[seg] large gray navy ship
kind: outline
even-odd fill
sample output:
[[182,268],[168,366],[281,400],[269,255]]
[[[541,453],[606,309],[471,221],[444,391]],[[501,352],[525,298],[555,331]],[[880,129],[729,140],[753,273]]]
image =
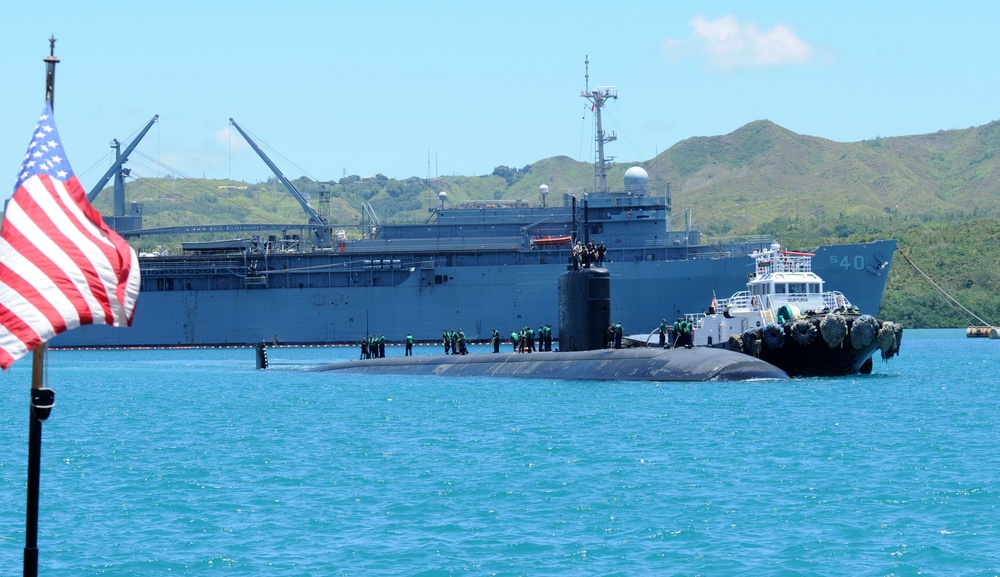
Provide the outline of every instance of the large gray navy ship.
[[[742,291],[752,270],[751,253],[769,248],[775,239],[766,236],[705,242],[687,218],[680,230],[670,230],[671,201],[669,190],[651,190],[648,174],[640,167],[629,168],[618,188],[607,184],[604,144],[615,139],[601,125],[601,108],[618,94],[612,87],[588,88],[581,94],[593,104],[596,126],[595,191],[552,199],[543,185],[537,203],[498,200],[436,205],[426,224],[380,223],[373,213],[358,226],[364,234],[346,234],[320,216],[235,121],[231,121],[302,206],[309,219],[301,235],[265,234],[262,227],[246,237],[215,243],[187,243],[182,255],[140,256],[142,286],[133,324],[128,330],[91,325],[63,333],[51,342],[52,347],[192,346],[247,345],[258,343],[305,344],[356,343],[370,333],[383,333],[388,341],[400,341],[409,333],[419,341],[439,341],[444,329],[462,330],[471,341],[490,339],[495,328],[502,336],[526,326],[558,325],[557,278],[571,266],[572,246],[591,242],[606,247],[603,265],[611,274],[612,321],[622,323],[627,331],[645,331],[691,311],[707,309],[715,296]],[[894,239],[868,243],[821,246],[814,250],[813,268],[831,290],[849,291],[852,303],[865,313],[877,315],[895,250]],[[111,176],[115,176],[115,215],[105,218],[128,239],[168,231],[136,227],[142,217],[126,216],[121,166],[128,150],[89,196],[92,200]],[[203,226],[186,230],[202,232],[233,230]]]

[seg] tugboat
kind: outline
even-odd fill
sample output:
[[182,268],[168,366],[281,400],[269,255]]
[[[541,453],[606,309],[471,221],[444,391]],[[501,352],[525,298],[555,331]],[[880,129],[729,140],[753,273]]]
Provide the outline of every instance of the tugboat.
[[747,289],[722,300],[714,299],[708,312],[686,316],[694,329],[691,340],[694,345],[723,347],[760,358],[784,370],[791,376],[840,376],[860,373],[867,374],[872,371],[872,355],[879,349],[883,359],[887,360],[898,354],[902,335],[902,325],[860,312],[840,291],[826,291],[823,279],[812,271],[812,253],[786,251],[775,242],[770,248],[752,253],[756,269],[748,275]]

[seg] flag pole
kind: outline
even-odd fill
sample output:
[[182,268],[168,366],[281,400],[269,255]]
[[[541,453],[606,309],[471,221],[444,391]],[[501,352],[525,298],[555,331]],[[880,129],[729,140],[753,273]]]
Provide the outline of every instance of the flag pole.
[[[38,551],[37,544],[42,428],[42,424],[48,417],[54,404],[54,391],[44,387],[44,356],[46,345],[42,343],[33,349],[32,379],[31,392],[28,464],[26,528],[23,575],[27,577],[37,577],[38,569]],[[46,65],[46,99],[50,107],[54,109],[54,97],[55,67],[59,60],[54,54],[54,45],[56,40],[53,35],[50,39],[50,55],[44,58]]]
[[24,553],[24,577],[37,577],[38,557],[37,539],[39,508],[40,465],[42,430],[42,423],[48,417],[54,402],[54,391],[43,386],[44,370],[44,353],[46,346],[43,342],[33,350],[32,381],[31,395],[28,464],[27,503],[26,538]]

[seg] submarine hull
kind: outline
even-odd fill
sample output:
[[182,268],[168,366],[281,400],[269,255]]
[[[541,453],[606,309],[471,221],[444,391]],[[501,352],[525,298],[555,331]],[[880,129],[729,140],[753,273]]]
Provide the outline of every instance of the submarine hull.
[[697,347],[690,349],[607,349],[584,351],[485,354],[481,355],[443,355],[412,357],[400,357],[350,361],[314,367],[312,371],[333,371],[357,373],[411,375],[437,375],[455,377],[509,377],[588,380],[647,381],[734,381],[758,379],[789,379],[788,375],[780,369],[759,359],[730,351],[705,347]]

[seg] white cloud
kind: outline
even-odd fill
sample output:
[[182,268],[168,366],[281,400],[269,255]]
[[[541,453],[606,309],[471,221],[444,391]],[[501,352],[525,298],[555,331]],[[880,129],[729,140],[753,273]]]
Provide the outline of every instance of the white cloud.
[[232,153],[244,154],[251,151],[250,147],[242,136],[233,128],[228,126],[217,130],[213,132],[214,142],[227,146]]
[[733,14],[710,20],[697,16],[690,22],[691,34],[685,39],[668,38],[662,45],[668,59],[676,59],[687,53],[694,53],[706,56],[710,67],[726,71],[747,67],[769,67],[787,64],[802,64],[810,61],[814,53],[813,49],[787,26],[779,23],[767,30],[760,29],[755,21],[739,21]]

